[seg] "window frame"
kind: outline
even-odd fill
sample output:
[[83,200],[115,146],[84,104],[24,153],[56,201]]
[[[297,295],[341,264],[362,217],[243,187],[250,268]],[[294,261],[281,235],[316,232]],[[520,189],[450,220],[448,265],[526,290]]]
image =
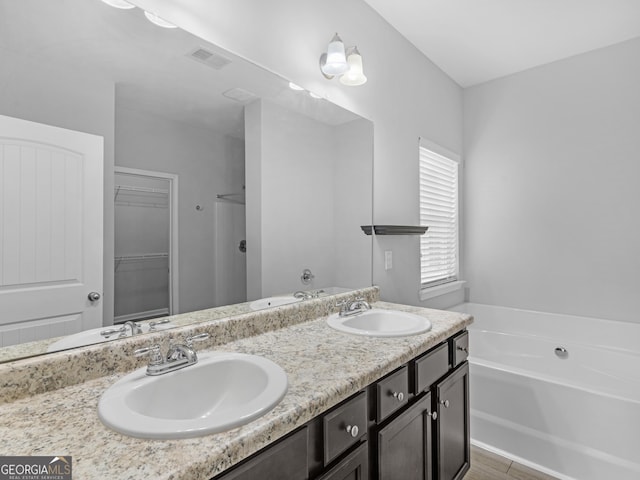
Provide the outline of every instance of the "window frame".
[[461,235],[460,224],[461,226],[461,171],[463,166],[461,156],[435,143],[423,138],[419,138],[418,145],[418,206],[420,221],[420,225],[431,226],[426,222],[422,222],[422,216],[423,208],[421,199],[423,190],[421,182],[422,178],[421,172],[423,159],[423,150],[436,156],[456,164],[456,168],[455,217],[456,243],[455,250],[455,274],[450,276],[434,279],[424,284],[422,272],[423,264],[423,242],[428,241],[429,229],[425,235],[420,237],[419,255],[420,261],[420,275],[419,279],[420,291],[420,298],[423,300],[458,290],[466,283],[460,277]]

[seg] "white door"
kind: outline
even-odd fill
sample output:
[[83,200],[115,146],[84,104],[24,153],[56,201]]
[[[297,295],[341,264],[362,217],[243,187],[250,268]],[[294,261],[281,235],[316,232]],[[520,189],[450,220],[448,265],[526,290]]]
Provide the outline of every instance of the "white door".
[[63,335],[102,326],[103,242],[103,137],[36,123],[0,115],[0,346],[4,346]]

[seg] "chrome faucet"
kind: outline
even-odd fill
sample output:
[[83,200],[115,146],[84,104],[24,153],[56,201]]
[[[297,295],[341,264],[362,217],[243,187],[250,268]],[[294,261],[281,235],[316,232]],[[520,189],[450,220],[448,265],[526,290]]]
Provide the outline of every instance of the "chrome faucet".
[[368,302],[364,300],[364,298],[360,297],[353,300],[346,300],[340,303],[336,304],[336,307],[340,307],[339,316],[342,317],[356,315],[361,313],[372,308]]
[[160,375],[186,367],[197,363],[198,358],[192,343],[205,340],[210,337],[208,333],[204,333],[198,335],[186,337],[184,344],[171,344],[166,356],[162,355],[159,344],[135,350],[133,355],[138,356],[149,355],[150,359],[147,368],[147,375],[154,376]]
[[115,334],[119,334],[118,337],[119,338],[127,337],[127,329],[129,328],[131,331],[131,336],[143,333],[142,328],[139,323],[131,321],[127,321],[119,328],[113,328],[101,331],[100,335],[108,339]]
[[299,298],[305,300],[311,299],[319,297],[321,293],[325,293],[324,290],[318,290],[316,291],[297,291],[292,295],[296,298]]
[[313,298],[313,295],[309,292],[300,291],[296,291],[293,295],[294,298],[298,298],[300,299],[307,300]]
[[128,321],[123,324],[122,331],[124,332],[122,336],[126,336],[126,331],[128,327],[131,331],[131,336],[137,335],[142,333],[142,329],[140,324],[132,321]]

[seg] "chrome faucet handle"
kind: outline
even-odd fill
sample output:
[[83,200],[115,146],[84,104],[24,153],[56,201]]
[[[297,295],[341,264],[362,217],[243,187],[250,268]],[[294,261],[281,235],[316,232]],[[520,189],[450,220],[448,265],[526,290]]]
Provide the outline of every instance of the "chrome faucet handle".
[[200,342],[205,340],[209,338],[211,336],[207,333],[204,333],[196,335],[192,336],[189,336],[185,338],[185,343],[187,347],[192,348],[194,342]]
[[106,338],[110,338],[109,337],[118,333],[123,333],[124,331],[124,327],[122,327],[117,329],[115,328],[108,329],[100,332],[100,335]]
[[157,321],[152,321],[148,323],[150,332],[155,330],[157,326],[164,324],[170,323],[170,321],[168,318]]
[[145,355],[149,355],[150,357],[149,365],[161,365],[164,361],[158,343],[150,346],[134,350],[133,354],[137,357],[140,357]]

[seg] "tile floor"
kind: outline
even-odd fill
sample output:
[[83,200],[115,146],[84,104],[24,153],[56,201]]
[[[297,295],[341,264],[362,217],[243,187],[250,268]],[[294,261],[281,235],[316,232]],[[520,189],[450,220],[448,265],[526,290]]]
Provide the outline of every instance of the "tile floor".
[[472,446],[471,453],[471,470],[465,475],[464,480],[557,480],[556,478],[544,473],[537,471],[488,451]]

